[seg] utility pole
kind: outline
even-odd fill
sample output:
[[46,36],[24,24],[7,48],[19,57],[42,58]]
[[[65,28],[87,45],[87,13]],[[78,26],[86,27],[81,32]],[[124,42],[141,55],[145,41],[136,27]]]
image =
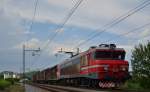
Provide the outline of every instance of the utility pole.
[[23,45],[23,86],[25,90],[25,79],[24,81],[25,77],[25,45]]
[[23,67],[23,78],[22,76],[23,80],[23,86],[25,91],[25,57],[26,53],[25,55],[26,51],[31,52],[32,52],[32,56],[37,55],[35,53],[39,52],[40,51],[40,47],[39,49],[26,49],[25,44],[23,44],[23,63],[22,61]]

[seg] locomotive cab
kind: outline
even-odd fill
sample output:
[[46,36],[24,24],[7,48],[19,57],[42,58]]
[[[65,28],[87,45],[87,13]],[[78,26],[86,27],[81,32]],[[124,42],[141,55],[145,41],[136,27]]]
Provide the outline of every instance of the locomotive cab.
[[95,79],[99,79],[99,86],[102,87],[107,87],[111,85],[111,87],[115,86],[126,81],[129,77],[128,71],[128,67],[129,65],[127,61],[125,61],[125,54],[126,54],[124,49],[120,48],[115,48],[117,47],[113,44],[109,45],[102,44],[101,46],[100,44],[100,47],[93,48],[89,51],[91,54],[91,59],[89,59],[88,67],[88,71],[87,69],[90,78]]

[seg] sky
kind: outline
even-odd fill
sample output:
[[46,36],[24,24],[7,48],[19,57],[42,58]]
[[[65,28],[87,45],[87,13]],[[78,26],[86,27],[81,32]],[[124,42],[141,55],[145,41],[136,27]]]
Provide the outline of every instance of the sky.
[[[130,66],[130,70],[132,70],[131,63],[131,57],[133,48],[140,43],[145,44],[150,40],[150,25],[148,25],[127,35],[118,36],[135,29],[145,24],[150,23],[150,5],[148,5],[139,11],[132,15],[127,18],[116,25],[110,28],[105,27],[105,25],[111,22],[115,19],[131,10],[147,0],[84,0],[75,11],[65,24],[63,28],[59,29],[58,33],[54,39],[48,44],[50,40],[56,33],[58,26],[60,26],[72,8],[79,0],[38,0],[37,6],[35,11],[35,4],[36,0],[0,0],[0,59],[0,71],[6,71],[22,72],[22,45],[26,43],[26,49],[36,49],[41,48],[41,52],[37,52],[35,56],[32,56],[32,52],[26,52],[26,71],[36,70],[40,70],[45,68],[50,67],[61,62],[65,59],[69,57],[68,55],[60,54],[56,53],[61,49],[69,51],[76,51],[74,48],[80,43],[85,41],[91,37],[93,33],[101,32],[102,30],[107,29],[106,31],[95,37],[91,40],[83,45],[79,47],[81,52],[87,50],[91,46],[97,46],[102,43],[106,43],[110,44],[111,43],[115,43],[119,47],[126,49],[126,60],[129,61]],[[31,25],[32,25],[32,29],[30,29]],[[35,17],[33,18],[35,12]],[[33,21],[33,25],[32,23],[32,19]],[[110,40],[109,42],[106,40]]]

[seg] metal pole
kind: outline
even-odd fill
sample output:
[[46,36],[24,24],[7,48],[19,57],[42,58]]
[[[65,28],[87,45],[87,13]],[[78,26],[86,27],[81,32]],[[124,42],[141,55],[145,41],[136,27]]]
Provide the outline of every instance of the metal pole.
[[25,45],[23,45],[23,84],[24,92],[25,92]]
[[40,50],[40,48],[36,50],[37,49],[26,49],[25,44],[23,46],[23,63],[22,61],[23,65],[23,74],[22,78],[23,80],[23,84],[24,92],[25,92],[25,55],[26,51],[27,51],[31,52],[29,51],[34,52],[39,52]]

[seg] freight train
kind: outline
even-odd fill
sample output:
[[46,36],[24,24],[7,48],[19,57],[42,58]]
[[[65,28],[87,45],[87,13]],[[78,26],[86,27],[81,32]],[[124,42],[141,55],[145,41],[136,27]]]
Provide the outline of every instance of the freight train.
[[86,85],[87,86],[94,87],[109,88],[118,87],[126,81],[126,80],[130,78],[128,69],[129,67],[128,61],[125,60],[125,55],[126,53],[124,49],[122,48],[117,48],[115,44],[100,44],[102,45],[90,47],[87,51],[83,52],[73,56],[70,58],[65,60],[61,63],[54,66],[38,72],[35,74],[33,76],[32,81],[38,83],[57,84],[65,85],[82,86]]

